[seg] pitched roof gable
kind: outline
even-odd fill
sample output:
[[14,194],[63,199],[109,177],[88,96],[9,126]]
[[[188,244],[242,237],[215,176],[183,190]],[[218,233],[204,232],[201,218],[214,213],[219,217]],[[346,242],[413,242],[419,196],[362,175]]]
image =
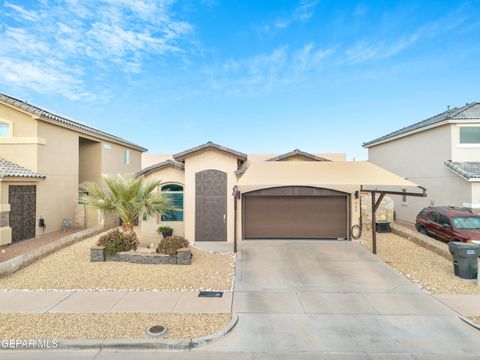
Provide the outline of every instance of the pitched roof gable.
[[289,158],[294,156],[298,156],[307,158],[314,161],[331,161],[327,159],[322,157],[317,156],[313,154],[302,151],[298,149],[294,149],[293,151],[283,154],[279,155],[267,160],[268,161],[281,161]]
[[230,154],[236,157],[241,160],[245,161],[247,159],[247,155],[243,153],[214,143],[210,141],[206,143],[178,153],[173,155],[173,158],[177,161],[184,161],[188,157],[198,152],[210,149],[216,150]]
[[178,162],[170,159],[165,161],[152,165],[141,170],[136,173],[135,176],[140,176],[148,174],[157,170],[169,167],[174,167],[179,169],[184,170],[184,164],[180,162]]

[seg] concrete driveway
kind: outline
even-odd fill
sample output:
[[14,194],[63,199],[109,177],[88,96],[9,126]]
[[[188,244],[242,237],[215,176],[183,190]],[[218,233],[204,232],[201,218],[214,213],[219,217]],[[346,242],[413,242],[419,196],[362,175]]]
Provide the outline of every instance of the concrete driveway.
[[260,359],[277,359],[290,358],[297,355],[310,359],[319,356],[331,358],[392,358],[441,358],[450,359],[455,355],[475,358],[480,356],[480,332],[461,321],[456,313],[419,288],[357,243],[336,241],[244,241],[239,256],[233,307],[241,316],[235,330],[222,340],[197,351],[220,351],[261,353]]

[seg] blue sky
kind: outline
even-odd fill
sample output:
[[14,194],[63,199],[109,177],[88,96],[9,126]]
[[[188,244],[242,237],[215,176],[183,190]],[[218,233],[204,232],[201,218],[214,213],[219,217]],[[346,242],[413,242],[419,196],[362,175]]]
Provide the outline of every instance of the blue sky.
[[0,7],[0,91],[100,128],[145,146],[153,153],[177,152],[210,140],[246,152],[285,152],[295,148],[315,152],[347,152],[349,158],[366,159],[368,153],[360,146],[364,142],[443,111],[449,106],[458,106],[480,99],[480,1],[347,1],[306,0],[302,1],[250,1],[98,0],[30,1],[8,0]]

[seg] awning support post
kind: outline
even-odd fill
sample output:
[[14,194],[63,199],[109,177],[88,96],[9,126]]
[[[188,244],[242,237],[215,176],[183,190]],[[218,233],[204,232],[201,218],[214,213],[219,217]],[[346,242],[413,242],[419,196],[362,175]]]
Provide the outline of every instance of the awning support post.
[[[360,192],[367,192],[371,194],[371,212],[372,250],[373,254],[377,254],[376,229],[376,212],[380,205],[383,199],[386,194],[392,195],[396,195],[418,197],[427,197],[426,188],[419,186],[422,191],[421,193],[405,192],[384,190],[372,190],[364,189],[362,185],[360,188]],[[376,200],[375,194],[378,193],[380,194],[379,198]]]
[[372,215],[371,213],[372,221],[372,230],[371,228],[372,234],[372,250],[373,254],[377,254],[376,230],[376,212],[382,201],[385,195],[385,192],[381,192],[379,197],[377,201],[375,198],[375,192],[371,192],[372,208]]

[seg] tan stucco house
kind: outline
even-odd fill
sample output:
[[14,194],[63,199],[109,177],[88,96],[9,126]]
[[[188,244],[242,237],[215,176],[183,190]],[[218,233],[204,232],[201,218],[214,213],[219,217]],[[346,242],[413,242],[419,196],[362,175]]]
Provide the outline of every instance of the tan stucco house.
[[395,212],[398,219],[409,222],[415,222],[415,217],[422,208],[428,206],[456,206],[480,209],[480,103],[471,103],[457,108],[453,108],[427,119],[380,137],[364,144],[368,151],[368,160],[371,162],[423,186],[428,188],[428,198],[408,198],[400,196],[394,196],[395,206]]
[[190,242],[213,241],[230,242],[253,239],[350,239],[352,235],[352,226],[358,224],[360,215],[359,192],[361,187],[396,186],[409,187],[417,185],[368,162],[345,162],[345,154],[310,154],[297,149],[285,154],[248,154],[210,142],[173,155],[144,155],[144,168],[137,175],[161,181],[158,191],[165,192],[177,209],[154,219],[148,219],[140,222],[141,232],[153,235],[159,226],[171,226],[175,234],[185,236]]
[[[78,205],[79,185],[85,181],[101,182],[102,174],[117,174],[134,173],[141,169],[141,155],[146,149],[123,139],[58,115],[9,96],[0,93],[0,245],[57,231],[63,228],[65,221],[74,225],[78,216]],[[93,224],[97,219],[97,212],[83,215],[82,225]],[[45,227],[39,226],[43,223]]]

